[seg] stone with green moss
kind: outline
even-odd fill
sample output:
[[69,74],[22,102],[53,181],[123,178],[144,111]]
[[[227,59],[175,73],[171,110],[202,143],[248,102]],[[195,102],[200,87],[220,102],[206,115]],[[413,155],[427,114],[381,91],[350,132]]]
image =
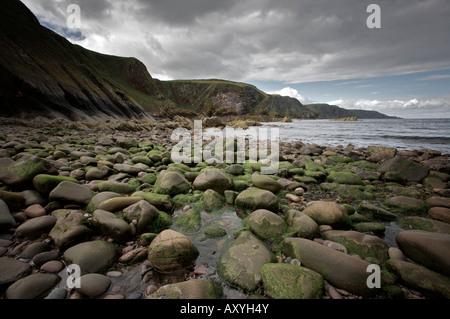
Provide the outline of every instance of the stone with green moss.
[[130,196],[137,196],[141,197],[160,210],[167,211],[171,211],[173,207],[173,201],[171,197],[167,195],[164,195],[151,192],[149,192],[139,191],[134,193]]
[[385,232],[386,231],[386,227],[382,224],[374,222],[361,222],[359,223],[353,225],[353,226],[356,231],[363,233],[372,233],[378,236],[382,236]]
[[405,196],[397,196],[386,199],[384,202],[385,206],[389,208],[393,212],[398,214],[409,215],[422,215],[426,214],[428,210],[428,206],[424,201],[417,199]]
[[173,224],[176,227],[182,232],[185,233],[193,233],[198,232],[201,228],[201,216],[200,212],[194,209],[189,209],[189,210],[178,216]]
[[124,194],[130,194],[136,191],[138,189],[132,184],[123,183],[115,181],[103,181],[98,184],[98,190],[102,192],[106,191]]
[[326,173],[320,172],[321,171],[316,171],[306,170],[304,174],[304,176],[302,176],[303,179],[307,177],[309,177],[313,178],[317,181],[322,181],[326,180],[327,176]]
[[316,272],[307,268],[283,263],[267,263],[261,269],[261,273],[265,294],[273,299],[319,299],[322,297],[324,282],[323,277]]
[[246,218],[244,222],[252,232],[261,239],[276,242],[281,240],[283,233],[287,230],[287,225],[283,219],[283,218],[272,212],[264,209],[260,209],[253,212]]
[[142,183],[146,183],[152,185],[156,182],[157,177],[156,174],[150,173],[147,174],[140,178],[140,180]]
[[445,223],[440,221],[429,218],[416,216],[406,216],[398,219],[398,223],[400,227],[404,228],[406,230],[421,230],[431,232],[437,232],[446,234],[450,234],[450,224]]
[[339,243],[346,247],[350,254],[355,254],[359,255],[363,259],[367,257],[373,257],[377,258],[380,262],[384,263],[388,258],[388,246],[385,241],[378,237],[361,233],[356,231],[331,230],[322,233],[323,238],[329,240]]
[[254,187],[250,187],[243,191],[236,197],[235,204],[238,207],[245,209],[251,210],[253,211],[259,209],[265,209],[269,210],[273,212],[278,212],[278,199],[272,192]]
[[217,269],[218,273],[222,279],[249,292],[254,291],[258,288],[262,281],[261,272],[260,273],[261,267],[265,264],[276,261],[275,255],[267,248],[265,244],[256,237],[251,232],[243,230],[240,234],[226,251],[221,256]]
[[21,160],[17,162],[12,162],[11,165],[5,166],[0,166],[0,182],[4,184],[13,188],[20,188],[27,187],[31,185],[34,177],[40,174],[56,174],[56,170],[49,162],[36,156],[32,156],[25,159]]
[[328,159],[336,163],[348,163],[353,162],[353,159],[349,157],[344,156],[340,156],[339,155],[335,156],[329,156]]
[[253,173],[252,176],[252,182],[254,186],[263,189],[271,191],[272,193],[276,193],[282,189],[282,186],[275,180],[269,176],[265,175],[261,175],[257,173]]
[[207,237],[212,238],[219,238],[225,236],[227,233],[226,229],[216,225],[212,225],[204,228],[203,232]]
[[156,180],[154,192],[158,194],[168,195],[173,196],[179,194],[184,194],[191,190],[191,184],[183,175],[178,172],[165,170],[159,173]]
[[358,213],[362,214],[362,215],[377,219],[389,221],[395,220],[397,219],[397,215],[386,210],[380,207],[374,205],[366,201],[362,201],[358,206],[357,209]]
[[348,172],[334,172],[330,173],[327,179],[328,182],[332,182],[340,184],[355,185],[361,185],[363,184],[361,178],[356,174]]
[[210,280],[204,280],[199,279],[195,280],[184,281],[177,283],[165,285],[160,288],[155,292],[146,297],[146,299],[183,299],[181,300],[190,299],[218,299],[222,298],[223,292],[221,286],[217,283]]
[[318,171],[324,173],[326,173],[326,169],[321,165],[314,162],[309,162],[305,164],[305,169],[311,171]]
[[[294,175],[293,177],[295,181],[305,184],[317,184],[318,182],[315,178],[310,176],[306,176]],[[306,175],[306,172],[305,173]]]

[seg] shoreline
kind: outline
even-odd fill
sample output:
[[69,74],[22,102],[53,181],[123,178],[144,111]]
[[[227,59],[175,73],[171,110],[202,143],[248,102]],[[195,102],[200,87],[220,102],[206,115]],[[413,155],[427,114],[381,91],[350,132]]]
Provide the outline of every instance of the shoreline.
[[[450,238],[450,163],[448,157],[432,150],[401,151],[380,147],[354,148],[349,145],[335,148],[297,142],[280,142],[280,168],[274,175],[260,175],[261,163],[245,162],[241,164],[173,164],[170,159],[170,134],[173,129],[191,125],[181,118],[163,123],[140,121],[77,123],[53,121],[50,128],[39,122],[3,121],[0,131],[0,192],[1,226],[0,267],[28,270],[2,280],[1,298],[27,295],[16,282],[33,285],[35,273],[47,278],[40,283],[45,294],[51,292],[61,298],[159,298],[188,281],[211,285],[212,290],[192,286],[177,297],[183,299],[191,297],[199,290],[213,293],[200,298],[245,298],[253,293],[272,298],[282,298],[291,294],[269,280],[273,274],[282,273],[298,261],[309,266],[297,269],[299,277],[309,269],[321,274],[314,279],[315,292],[308,292],[307,299],[342,298],[417,298],[450,297],[450,289],[433,274],[442,272],[442,268],[432,266],[408,249],[412,245]],[[109,285],[98,295],[88,290],[66,289],[64,269],[54,270],[50,267],[75,260],[66,251],[87,243],[96,245],[100,242],[109,243],[116,257],[91,256],[100,276],[96,289],[105,281]],[[295,249],[318,250],[331,257],[337,250],[353,279],[342,273],[336,277],[321,268],[325,260],[318,263],[300,258]],[[379,264],[383,270],[382,287],[374,293],[360,288],[358,264]],[[181,238],[194,246],[184,246],[186,259],[160,263],[156,256],[161,248],[168,255],[171,248],[161,241],[161,235],[175,244]],[[244,261],[251,256],[252,247],[268,247],[257,256],[268,256],[258,269],[247,269]],[[425,248],[437,265],[445,268],[446,249],[435,246]],[[243,282],[232,271],[233,267],[243,268],[251,279],[254,271],[264,271],[256,282]],[[418,265],[427,269],[421,278],[398,279]],[[39,253],[55,255],[45,263],[33,262]],[[242,250],[242,259],[227,260],[237,246]],[[63,229],[78,229],[75,238],[67,238]],[[425,288],[422,284],[424,279],[433,281],[434,286]],[[408,236],[395,243],[398,232]],[[428,237],[422,238],[413,229],[424,231]],[[16,260],[15,265],[3,264],[6,260]],[[167,278],[172,278],[174,287],[167,284]],[[164,275],[175,270],[177,275]],[[227,287],[222,292],[216,285]],[[106,268],[100,265],[105,257]],[[216,259],[208,257],[215,251]],[[268,227],[263,220],[271,220]]]

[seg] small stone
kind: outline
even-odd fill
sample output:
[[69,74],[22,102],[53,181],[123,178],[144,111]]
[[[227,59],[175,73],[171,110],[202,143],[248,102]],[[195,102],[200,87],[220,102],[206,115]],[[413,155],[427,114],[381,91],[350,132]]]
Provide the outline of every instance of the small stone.
[[106,276],[99,274],[94,273],[90,273],[80,277],[80,287],[74,289],[78,292],[89,297],[97,297],[101,295],[107,291],[111,283],[111,279]]
[[40,270],[44,272],[53,273],[58,273],[64,268],[64,264],[60,261],[54,260],[47,262],[40,267]]
[[27,217],[32,218],[38,217],[46,215],[46,211],[44,207],[43,207],[39,204],[35,204],[30,206],[25,210],[25,215],[26,213]]
[[388,250],[388,254],[390,259],[393,259],[406,260],[406,258],[403,253],[399,248],[394,247],[390,247]]

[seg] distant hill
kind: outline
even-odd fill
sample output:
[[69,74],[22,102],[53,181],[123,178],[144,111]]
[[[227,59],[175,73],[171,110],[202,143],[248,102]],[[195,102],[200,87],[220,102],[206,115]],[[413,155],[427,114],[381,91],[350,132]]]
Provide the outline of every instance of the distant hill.
[[42,116],[48,118],[63,118],[71,120],[95,120],[163,117],[172,117],[176,115],[191,116],[264,115],[276,119],[287,115],[294,118],[337,118],[355,116],[359,118],[385,118],[388,117],[377,112],[345,110],[336,106],[322,105],[304,105],[294,98],[268,94],[248,84],[215,79],[162,81],[152,78],[144,64],[137,59],[100,54],[71,43],[66,39],[41,25],[38,20],[26,6],[18,0],[1,0],[0,5],[0,37],[2,41],[0,48],[0,117],[31,118]]
[[335,105],[323,104],[310,104],[304,106],[312,113],[310,118],[321,119],[334,119],[350,117],[354,116],[360,119],[383,119],[396,118],[381,113],[376,111],[345,109]]

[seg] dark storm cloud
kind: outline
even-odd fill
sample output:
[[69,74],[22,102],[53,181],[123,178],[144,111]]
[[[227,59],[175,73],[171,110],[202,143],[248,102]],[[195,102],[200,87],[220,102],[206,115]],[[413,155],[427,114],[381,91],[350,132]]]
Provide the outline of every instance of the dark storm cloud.
[[[153,75],[169,78],[200,78],[211,77],[242,81],[257,80],[279,81],[288,83],[358,78],[424,71],[450,67],[450,6],[447,0],[365,0],[361,1],[347,0],[332,1],[318,0],[228,0],[224,1],[202,0],[132,0],[128,1],[96,0],[23,0],[35,13],[48,22],[56,25],[65,23],[65,9],[69,3],[79,4],[82,11],[84,40],[77,43],[105,53],[137,57],[145,63]],[[381,8],[381,29],[368,29],[366,23],[369,13],[365,12],[370,3],[378,3]]]

